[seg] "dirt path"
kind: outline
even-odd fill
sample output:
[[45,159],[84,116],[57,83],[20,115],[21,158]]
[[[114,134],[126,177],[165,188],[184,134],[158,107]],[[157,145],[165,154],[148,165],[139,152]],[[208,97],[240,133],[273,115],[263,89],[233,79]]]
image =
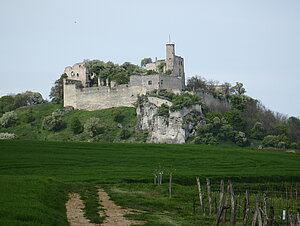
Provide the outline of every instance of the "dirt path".
[[67,218],[70,225],[71,226],[96,226],[96,224],[90,223],[89,220],[84,217],[84,213],[83,209],[85,208],[83,201],[80,199],[80,195],[76,193],[70,193],[68,202],[66,204],[67,214]]
[[[103,207],[104,211],[100,211],[99,214],[101,216],[105,215],[106,217],[104,221],[100,226],[124,226],[137,225],[137,224],[141,225],[146,222],[140,221],[125,219],[124,215],[130,213],[137,214],[137,211],[130,209],[124,209],[114,203],[103,189],[98,189],[98,195],[99,201]],[[80,195],[76,193],[70,193],[68,202],[66,204],[67,214],[67,218],[70,226],[99,226],[99,224],[90,223],[88,219],[85,218],[83,209],[85,208],[83,201],[80,199]]]
[[98,189],[98,195],[100,202],[105,210],[106,219],[104,221],[102,225],[105,226],[124,226],[137,225],[137,224],[141,225],[145,223],[146,222],[133,220],[126,219],[123,215],[131,213],[135,213],[134,210],[126,209],[121,208],[121,207],[116,205],[110,198],[106,192],[102,189]]

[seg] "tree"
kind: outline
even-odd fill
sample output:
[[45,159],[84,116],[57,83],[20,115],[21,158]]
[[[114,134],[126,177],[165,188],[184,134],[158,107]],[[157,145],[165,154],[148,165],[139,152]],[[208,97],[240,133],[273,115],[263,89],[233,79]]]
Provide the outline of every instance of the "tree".
[[2,117],[0,119],[0,124],[1,126],[6,128],[9,127],[13,126],[17,121],[18,118],[16,113],[13,111],[8,112],[4,113]]
[[45,101],[40,93],[37,92],[27,91],[26,92],[17,94],[14,99],[14,107],[17,108],[25,106],[35,105],[40,104],[45,102]]
[[74,134],[78,134],[82,132],[83,131],[83,127],[79,119],[77,118],[79,117],[73,117],[70,123],[70,128],[73,132]]
[[240,146],[245,146],[247,143],[247,139],[244,132],[239,131],[239,132],[236,133],[235,138],[235,143]]
[[244,95],[242,94],[246,93],[246,91],[244,87],[243,88],[243,83],[236,82],[236,85],[231,88],[231,92],[234,94],[239,95]]
[[146,65],[147,64],[152,63],[152,59],[150,58],[145,58],[141,60],[141,67],[145,67]]
[[67,76],[66,74],[62,74],[59,79],[55,81],[54,85],[51,89],[50,94],[51,101],[54,103],[61,104],[63,103],[63,79],[66,78],[67,78]]
[[265,133],[262,123],[258,122],[257,121],[253,127],[250,132],[251,132],[251,137],[257,139],[262,140],[265,134]]
[[230,102],[233,108],[238,110],[240,111],[244,111],[245,109],[245,105],[246,101],[245,101],[243,96],[239,95],[231,95],[230,98]]
[[60,130],[64,128],[64,126],[65,126],[61,117],[59,116],[55,116],[52,114],[53,115],[46,116],[43,120],[42,125],[43,129],[49,131],[53,131],[55,132]]
[[8,96],[2,96],[0,99],[0,114],[2,114],[6,112],[11,111],[15,109],[14,106],[14,96],[10,95],[6,95]]
[[90,118],[85,122],[84,127],[84,131],[89,134],[90,137],[94,137],[99,134],[104,133],[104,129],[101,125],[100,120],[99,118],[92,117]]

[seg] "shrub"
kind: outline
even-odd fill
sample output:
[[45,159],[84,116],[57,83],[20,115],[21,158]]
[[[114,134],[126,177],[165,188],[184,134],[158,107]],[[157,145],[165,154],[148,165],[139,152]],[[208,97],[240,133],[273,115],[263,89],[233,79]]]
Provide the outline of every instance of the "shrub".
[[236,133],[235,138],[235,143],[240,146],[244,146],[247,145],[247,139],[244,132],[239,131],[239,132]]
[[261,139],[259,140],[263,139],[265,133],[264,130],[262,123],[258,122],[257,121],[253,127],[250,132],[251,132],[251,137],[257,139]]
[[43,129],[49,131],[58,131],[65,127],[65,126],[61,118],[62,117],[50,115],[48,116],[47,116],[43,119],[42,126]]
[[129,138],[131,136],[131,132],[129,130],[125,129],[123,129],[120,134],[120,138],[124,140]]
[[276,147],[278,143],[278,141],[277,136],[270,135],[266,135],[268,136],[265,136],[262,142],[262,144],[266,147]]
[[171,111],[175,111],[183,109],[185,107],[191,107],[193,105],[197,104],[201,104],[200,98],[195,95],[189,94],[190,93],[185,93],[174,97],[173,100],[173,104],[170,109]]
[[158,116],[169,117],[169,109],[170,109],[168,105],[164,104],[162,104],[158,109],[157,114]]
[[84,131],[89,134],[90,137],[95,137],[97,135],[104,133],[104,129],[101,125],[100,120],[101,119],[93,117],[91,118],[90,118],[85,122],[84,127]]
[[217,140],[213,135],[212,133],[208,133],[204,134],[204,135],[200,137],[196,137],[193,142],[196,144],[202,144],[215,145],[217,144]]
[[295,149],[299,148],[298,147],[297,143],[296,142],[292,142],[294,143],[291,143],[290,148]]
[[83,127],[80,121],[77,117],[73,117],[71,120],[70,124],[70,128],[74,134],[78,134],[82,132],[83,131]]
[[17,139],[17,136],[15,134],[9,133],[0,133],[0,139]]
[[2,117],[0,119],[0,124],[1,126],[6,128],[11,126],[15,124],[17,121],[17,114],[15,112],[12,111],[4,113]]
[[122,114],[120,111],[116,111],[114,114],[114,121],[118,123],[122,123],[124,120],[125,116],[123,115]]
[[32,109],[30,109],[30,110],[26,112],[22,115],[20,117],[21,121],[25,123],[29,123],[34,121],[35,119],[35,117],[34,117]]

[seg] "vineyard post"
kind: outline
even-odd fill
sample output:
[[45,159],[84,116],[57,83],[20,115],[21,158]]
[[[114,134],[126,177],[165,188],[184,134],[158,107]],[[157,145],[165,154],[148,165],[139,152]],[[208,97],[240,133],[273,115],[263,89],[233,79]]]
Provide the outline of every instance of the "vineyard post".
[[243,225],[245,226],[247,225],[248,217],[249,217],[250,205],[249,193],[247,189],[246,191],[245,203],[244,212],[244,216]]
[[[227,206],[228,206],[229,196],[230,192],[230,188],[229,181],[228,181],[226,194],[225,198],[225,202],[224,205]],[[226,217],[227,209],[224,210],[224,215],[222,223],[225,224],[226,222]]]
[[169,199],[171,199],[172,195],[172,172],[170,172],[169,185]]
[[212,204],[211,189],[210,180],[207,178],[206,177],[207,187],[208,198],[209,204],[209,214],[211,217],[212,213]]
[[234,196],[233,185],[231,181],[230,181],[229,185],[230,187],[231,203],[231,215],[230,224],[231,226],[235,225],[235,203]]
[[202,211],[202,215],[205,216],[205,209],[203,200],[204,196],[203,198],[203,193],[201,187],[201,185],[199,177],[196,177],[196,178],[198,189],[200,204]]
[[264,208],[263,206],[264,210],[263,208],[264,214],[264,226],[267,226],[268,224],[268,219],[267,210],[268,200],[266,196],[264,198]]

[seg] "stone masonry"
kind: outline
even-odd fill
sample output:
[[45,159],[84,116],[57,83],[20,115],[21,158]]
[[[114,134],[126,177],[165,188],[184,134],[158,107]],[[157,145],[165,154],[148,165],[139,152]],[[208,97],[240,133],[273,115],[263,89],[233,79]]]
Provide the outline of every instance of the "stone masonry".
[[161,74],[141,75],[130,76],[130,80],[129,84],[115,86],[112,81],[108,86],[108,82],[98,81],[98,87],[89,87],[91,75],[86,67],[84,62],[75,64],[71,67],[66,67],[64,72],[68,77],[63,81],[64,87],[64,106],[70,106],[80,110],[98,110],[114,107],[129,106],[127,107],[133,107],[139,95],[144,95],[153,91],[163,89],[171,90],[176,93],[180,93],[185,87],[184,61],[183,58],[175,55],[175,49],[174,44],[166,44],[166,59],[145,65],[146,70],[160,71],[161,63],[164,65]]

